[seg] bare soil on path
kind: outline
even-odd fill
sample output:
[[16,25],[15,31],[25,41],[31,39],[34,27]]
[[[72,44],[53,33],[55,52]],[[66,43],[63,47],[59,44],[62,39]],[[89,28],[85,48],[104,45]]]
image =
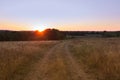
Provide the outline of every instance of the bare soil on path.
[[77,62],[72,55],[70,51],[69,44],[69,42],[65,42],[67,41],[60,43],[56,45],[46,53],[45,54],[42,60],[39,61],[33,65],[32,64],[32,68],[31,70],[28,74],[24,79],[25,80],[96,80],[94,79],[93,79],[86,73],[85,72]]

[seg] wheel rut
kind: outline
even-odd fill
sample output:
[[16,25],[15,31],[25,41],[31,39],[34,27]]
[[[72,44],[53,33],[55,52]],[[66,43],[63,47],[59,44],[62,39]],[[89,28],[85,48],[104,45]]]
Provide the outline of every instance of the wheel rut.
[[63,42],[58,44],[48,51],[47,52],[42,60],[38,61],[35,65],[34,64],[30,72],[25,78],[24,80],[95,80],[90,78],[92,77],[88,77],[90,76],[84,72],[84,71],[77,62],[72,55],[69,49],[69,45],[68,44],[70,43],[66,42]]

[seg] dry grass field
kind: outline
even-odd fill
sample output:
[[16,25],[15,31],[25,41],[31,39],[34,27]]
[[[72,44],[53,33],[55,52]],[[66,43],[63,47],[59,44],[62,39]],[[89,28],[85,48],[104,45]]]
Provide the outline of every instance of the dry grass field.
[[30,66],[42,58],[45,52],[50,48],[54,46],[57,42],[53,41],[44,41],[40,42],[34,41],[32,42],[0,42],[0,80],[22,80],[25,76],[28,72],[29,74],[30,68]]
[[120,80],[120,38],[83,38],[85,39],[81,39],[75,40],[73,41],[71,46],[71,50],[73,54],[76,58],[76,60],[80,63],[78,64],[83,65],[83,69],[85,69],[86,73],[93,75],[97,80]]
[[59,41],[38,41],[10,42],[0,42],[0,80],[120,80],[120,38],[80,38],[82,39],[78,39]]

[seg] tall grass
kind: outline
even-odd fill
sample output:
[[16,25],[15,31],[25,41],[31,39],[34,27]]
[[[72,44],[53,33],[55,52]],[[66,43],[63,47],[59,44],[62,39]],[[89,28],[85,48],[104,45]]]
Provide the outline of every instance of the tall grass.
[[99,39],[95,38],[87,38],[89,39],[85,38],[87,39],[83,39],[75,40],[73,41],[73,45],[72,43],[71,46],[72,50],[71,51],[75,54],[73,54],[79,62],[81,64],[83,64],[84,68],[86,71],[88,73],[95,76],[97,80],[120,80],[120,38],[102,38],[104,39],[100,38]]
[[50,48],[56,44],[56,42],[52,42],[48,41],[49,42],[45,41],[47,42],[42,41],[44,42],[39,42],[33,41],[35,42],[0,42],[0,80],[22,80],[22,79],[30,70],[30,65],[34,64],[36,61],[41,59],[46,51]]

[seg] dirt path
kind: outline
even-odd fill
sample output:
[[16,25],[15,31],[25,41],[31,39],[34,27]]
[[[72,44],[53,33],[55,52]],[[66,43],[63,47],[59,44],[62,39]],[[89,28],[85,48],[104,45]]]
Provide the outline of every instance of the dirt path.
[[85,72],[82,67],[83,66],[78,65],[80,64],[78,63],[77,62],[72,55],[72,54],[69,49],[70,49],[68,45],[70,43],[66,43],[68,44],[65,44],[64,48],[65,46],[64,50],[65,48],[66,59],[65,57],[68,67],[69,69],[70,67],[71,77],[72,75],[72,80],[96,80],[92,78],[94,77],[92,77],[86,73]]
[[44,58],[34,65],[33,66],[30,72],[25,78],[24,80],[93,80],[95,79],[91,79],[78,64],[75,60],[71,54],[70,50],[69,52],[68,42],[65,42],[61,43],[52,48],[52,49],[45,54]]

